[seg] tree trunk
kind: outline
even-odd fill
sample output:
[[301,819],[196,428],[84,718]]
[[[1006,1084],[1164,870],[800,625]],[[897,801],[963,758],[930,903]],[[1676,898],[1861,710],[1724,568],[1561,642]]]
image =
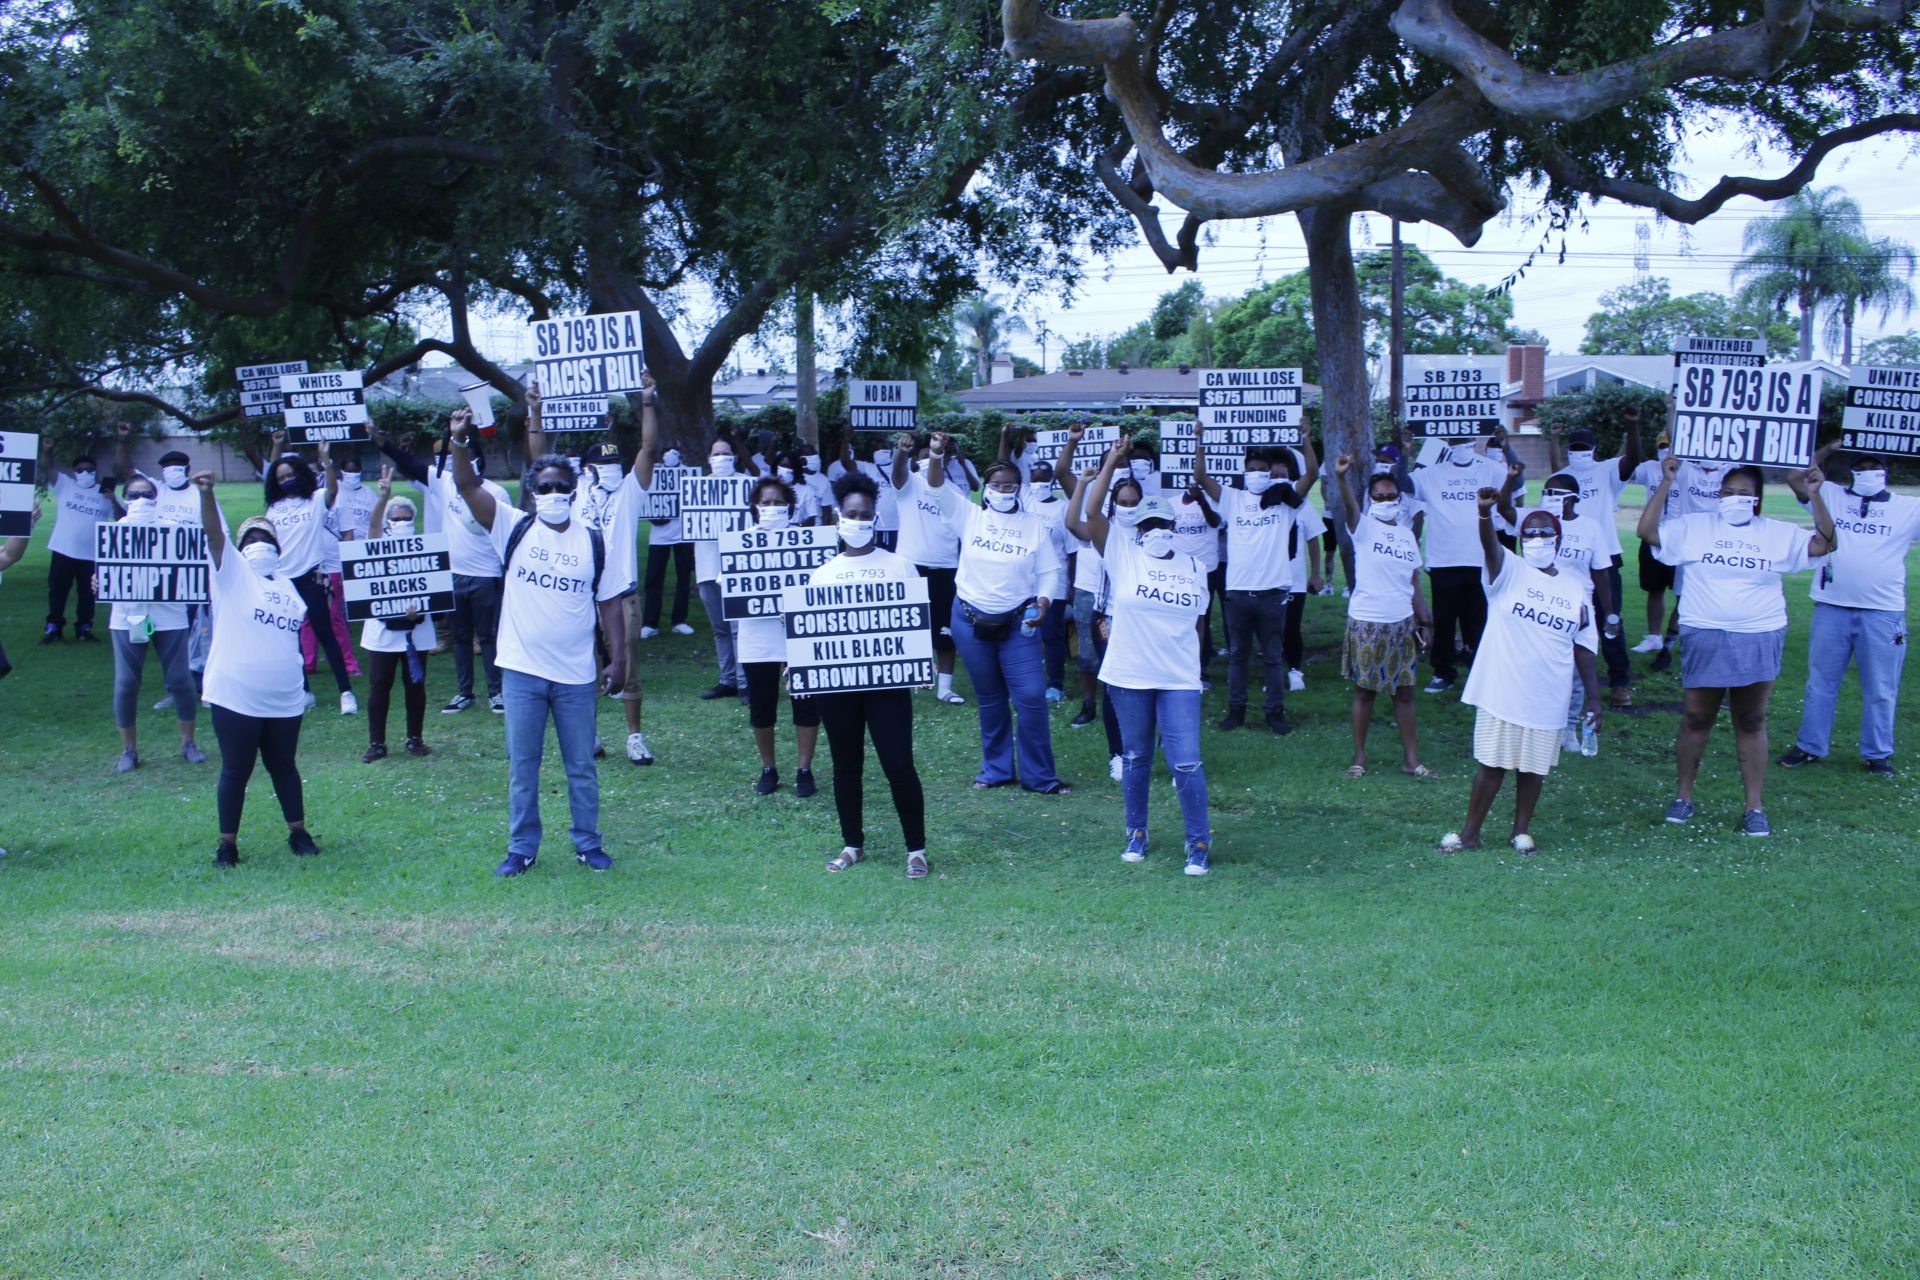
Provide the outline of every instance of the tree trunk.
[[818,442],[817,385],[813,293],[802,285],[796,293],[796,433],[800,441],[809,447],[808,452],[817,452]]
[[1853,363],[1855,306],[1855,299],[1849,298],[1844,302],[1843,319],[1843,364],[1850,367]]
[[1340,207],[1325,206],[1299,211],[1298,216],[1306,240],[1314,330],[1322,395],[1322,420],[1326,452],[1333,457],[1347,452],[1364,461],[1374,446],[1364,339],[1364,316],[1350,242],[1350,211]]
[[1813,330],[1815,304],[1810,290],[1803,289],[1798,298],[1800,322],[1799,347],[1799,359],[1803,362],[1812,360]]

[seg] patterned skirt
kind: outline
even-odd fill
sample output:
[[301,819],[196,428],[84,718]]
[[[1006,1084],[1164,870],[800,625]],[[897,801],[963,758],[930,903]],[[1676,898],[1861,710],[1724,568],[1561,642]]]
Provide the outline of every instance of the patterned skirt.
[[1376,693],[1413,685],[1418,657],[1418,645],[1414,619],[1410,616],[1398,622],[1380,623],[1348,619],[1342,655],[1342,676],[1360,688]]
[[1511,770],[1544,776],[1556,765],[1561,754],[1562,728],[1545,729],[1522,726],[1505,721],[1482,710],[1477,710],[1474,729],[1473,754],[1477,763],[1493,768]]

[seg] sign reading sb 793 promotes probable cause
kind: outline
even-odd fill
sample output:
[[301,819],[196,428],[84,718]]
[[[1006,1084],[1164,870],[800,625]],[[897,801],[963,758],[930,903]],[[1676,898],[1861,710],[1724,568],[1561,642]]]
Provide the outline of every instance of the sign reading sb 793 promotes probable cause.
[[540,390],[551,400],[597,397],[641,391],[645,365],[642,321],[638,310],[536,320],[530,326]]
[[1410,435],[1443,439],[1463,439],[1496,433],[1503,408],[1503,386],[1476,365],[1422,369],[1419,380],[1409,379],[1403,387],[1403,410]]
[[1671,436],[1672,454],[1684,459],[1735,465],[1747,464],[1800,469],[1811,465],[1820,407],[1821,375],[1816,371],[1773,366],[1729,367],[1688,363],[1679,368],[1675,388],[1675,413]]
[[289,443],[310,444],[368,440],[368,411],[364,401],[363,374],[358,369],[286,374],[279,381],[285,401],[285,421]]
[[779,611],[782,591],[789,586],[806,584],[814,569],[832,558],[838,550],[838,533],[832,526],[792,526],[780,529],[746,528],[721,534],[717,540],[719,583],[723,601],[723,616],[729,620],[775,616]]

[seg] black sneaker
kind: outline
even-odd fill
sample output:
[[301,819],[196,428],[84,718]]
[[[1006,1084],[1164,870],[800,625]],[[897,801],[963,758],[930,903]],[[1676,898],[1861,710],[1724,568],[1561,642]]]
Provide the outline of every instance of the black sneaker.
[[1821,757],[1810,754],[1795,746],[1778,758],[1777,765],[1789,769],[1820,762]]
[[738,696],[740,692],[735,685],[720,683],[699,695],[701,700],[719,700]]
[[76,638],[81,641],[98,643],[91,624],[83,624],[76,627]]
[[533,868],[536,862],[537,855],[528,855],[509,853],[506,857],[496,868],[495,875],[503,878],[517,876]]
[[304,828],[290,831],[287,843],[292,852],[299,856],[314,856],[319,854],[320,850],[310,834]]
[[64,638],[61,626],[53,623],[46,623],[40,643],[46,645],[62,642]]
[[1069,728],[1079,728],[1088,726],[1094,723],[1097,718],[1095,711],[1091,703],[1083,700],[1079,712],[1069,723]]
[[776,768],[767,767],[762,769],[755,785],[755,792],[759,795],[769,795],[775,792],[779,786],[779,778]]
[[217,844],[214,860],[215,867],[229,868],[236,866],[240,862],[236,845],[222,841]]
[[811,769],[799,769],[796,775],[794,785],[794,795],[798,798],[808,798],[817,793],[817,787]]
[[1436,694],[1443,693],[1451,689],[1454,683],[1454,678],[1435,675],[1424,688],[1424,692],[1428,694]]
[[381,742],[371,743],[363,756],[363,763],[370,764],[388,757],[389,751],[385,743]]
[[1219,721],[1217,726],[1220,731],[1233,731],[1241,727],[1245,721],[1245,708],[1236,706],[1229,708],[1225,716]]
[[404,749],[409,755],[417,757],[424,757],[432,754],[431,748],[426,745],[420,737],[410,737],[405,740]]
[[1864,761],[1865,771],[1873,775],[1890,778],[1895,776],[1895,769],[1889,757]]
[[1292,726],[1288,723],[1283,710],[1278,709],[1267,712],[1265,718],[1267,726],[1271,732],[1278,736],[1286,736],[1292,732]]
[[1670,669],[1672,664],[1672,653],[1671,648],[1665,648],[1655,655],[1648,670],[1655,673],[1661,673]]

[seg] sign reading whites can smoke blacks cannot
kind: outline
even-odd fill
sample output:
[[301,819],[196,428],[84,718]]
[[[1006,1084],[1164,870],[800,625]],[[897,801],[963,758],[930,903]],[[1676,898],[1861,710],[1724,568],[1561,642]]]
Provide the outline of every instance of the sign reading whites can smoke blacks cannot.
[[608,426],[608,397],[602,395],[558,397],[543,400],[542,407],[541,430],[547,434],[563,434],[573,432],[604,432]]
[[1303,379],[1299,368],[1263,368],[1255,369],[1203,369],[1198,371],[1198,420],[1203,427],[1226,433],[1208,436],[1210,447],[1217,438],[1223,448],[1240,449],[1302,443]]
[[909,380],[874,380],[852,379],[849,384],[849,425],[853,431],[915,431],[917,424],[917,382]]
[[204,603],[208,601],[208,560],[205,533],[201,527],[173,524],[137,524],[103,523],[96,527],[97,600],[109,603]]
[[679,516],[679,488],[681,477],[701,475],[699,468],[687,467],[672,467],[656,464],[653,470],[651,487],[644,491],[636,508],[637,518],[643,520],[673,520]]
[[684,541],[716,541],[721,534],[743,528],[748,522],[748,502],[753,478],[748,476],[718,477],[695,472],[681,476],[678,494]]
[[1476,365],[1421,370],[1419,379],[1409,379],[1403,389],[1404,413],[1410,435],[1448,439],[1463,439],[1480,435],[1493,435],[1498,428],[1503,402],[1502,385]]
[[786,629],[789,692],[798,695],[930,686],[934,681],[932,622],[926,579],[910,579],[792,586],[782,592],[781,609]]
[[1729,368],[1759,368],[1766,364],[1767,344],[1762,338],[1719,338],[1694,335],[1675,340],[1673,345],[1674,365],[1677,370],[1689,365],[1699,365]]
[[1843,412],[1841,446],[1844,450],[1920,457],[1920,368],[1887,366],[1854,366]]
[[400,618],[415,608],[422,614],[450,613],[454,607],[453,584],[447,535],[441,532],[408,536],[342,540],[339,544],[345,612],[348,621]]
[[1795,468],[1810,467],[1820,406],[1821,376],[1815,371],[1772,366],[1730,368],[1689,364],[1681,367],[1675,386],[1676,412],[1670,434],[1672,454],[1688,460]]
[[[1076,470],[1098,464],[1102,456],[1120,438],[1118,425],[1105,424],[1085,426],[1081,440],[1075,451],[1074,466]],[[1030,465],[1043,461],[1057,468],[1060,457],[1071,436],[1066,429],[1036,431],[1032,442],[1021,456]]]
[[779,613],[783,590],[806,583],[813,570],[837,554],[838,533],[830,526],[806,526],[771,530],[752,527],[722,534],[718,540],[719,584],[723,599],[723,616],[728,619],[771,617]]
[[298,372],[282,376],[280,384],[285,400],[285,420],[290,443],[299,444],[369,440],[366,426],[370,418],[364,401],[363,374],[358,369],[319,372]]
[[307,361],[300,360],[239,367],[235,371],[240,390],[240,400],[243,416],[251,418],[283,414],[285,408],[285,397],[280,385],[281,378],[287,375],[308,371]]
[[642,390],[641,377],[645,367],[641,320],[639,311],[594,314],[535,321],[530,324],[541,392],[556,398],[599,397]]
[[37,434],[0,432],[0,537],[28,536],[32,530],[32,512],[38,478],[39,438]]

